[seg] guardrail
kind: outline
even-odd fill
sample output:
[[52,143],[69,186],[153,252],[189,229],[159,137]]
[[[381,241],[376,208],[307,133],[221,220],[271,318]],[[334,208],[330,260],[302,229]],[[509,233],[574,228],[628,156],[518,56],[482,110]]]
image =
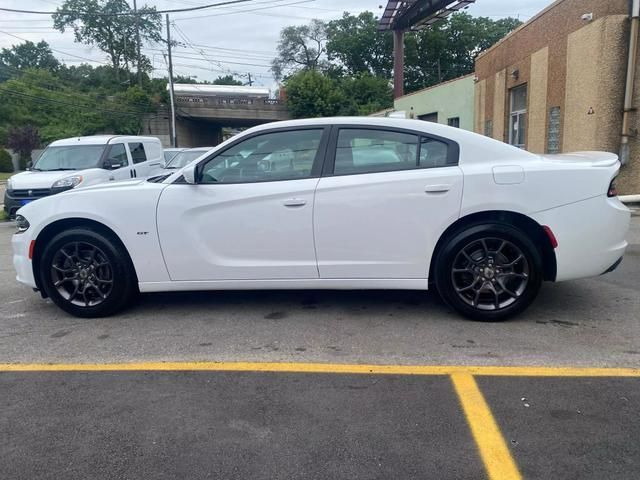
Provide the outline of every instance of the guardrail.
[[176,96],[176,102],[183,105],[196,106],[201,106],[222,107],[234,105],[244,105],[251,106],[255,105],[264,106],[284,106],[284,102],[277,99],[240,97],[215,97],[193,96]]

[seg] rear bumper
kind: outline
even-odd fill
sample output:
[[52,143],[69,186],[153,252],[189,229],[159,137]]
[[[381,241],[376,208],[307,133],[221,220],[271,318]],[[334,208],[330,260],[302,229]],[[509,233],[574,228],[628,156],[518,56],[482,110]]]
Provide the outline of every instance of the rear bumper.
[[612,270],[621,260],[628,245],[626,237],[630,225],[631,211],[616,198],[609,198],[604,195],[575,203],[540,212],[532,216],[539,224],[549,226],[553,232],[558,242],[556,250],[557,272],[556,281],[569,280],[597,276]]

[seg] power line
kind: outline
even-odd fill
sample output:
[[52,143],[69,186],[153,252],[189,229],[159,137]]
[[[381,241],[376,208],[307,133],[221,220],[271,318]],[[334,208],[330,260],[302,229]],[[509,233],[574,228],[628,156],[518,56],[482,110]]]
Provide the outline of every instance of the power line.
[[120,111],[104,109],[95,107],[95,105],[90,106],[67,102],[28,94],[7,89],[0,87],[0,91],[12,96],[26,98],[40,101],[41,102],[70,106],[93,112],[99,112],[106,113],[118,116],[140,116],[153,112],[147,111],[140,111],[136,112],[132,111]]
[[[5,11],[15,13],[20,13],[44,15],[68,15],[91,16],[107,17],[130,16],[137,15],[131,12],[103,13],[99,13],[76,11],[39,11],[15,9],[0,7],[0,11]],[[228,1],[210,4],[179,9],[157,10],[139,10],[136,14],[140,16],[171,13],[176,13],[193,11],[240,3],[248,2],[253,0],[228,0]]]
[[197,16],[187,17],[183,17],[175,19],[174,21],[181,21],[185,20],[194,19],[223,16],[236,14],[241,13],[251,13],[260,10],[275,8],[313,2],[317,0],[298,0],[298,1],[287,3],[255,8],[251,9],[239,10],[235,10],[228,12],[224,12],[216,14],[203,15]]

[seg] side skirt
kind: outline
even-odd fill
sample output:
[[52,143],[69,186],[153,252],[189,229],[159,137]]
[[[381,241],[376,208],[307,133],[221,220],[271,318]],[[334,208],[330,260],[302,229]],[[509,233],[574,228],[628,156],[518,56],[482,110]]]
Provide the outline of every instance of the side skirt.
[[296,279],[240,280],[196,281],[150,282],[139,282],[139,292],[187,291],[210,290],[291,290],[317,289],[342,290],[428,290],[428,279],[423,279]]

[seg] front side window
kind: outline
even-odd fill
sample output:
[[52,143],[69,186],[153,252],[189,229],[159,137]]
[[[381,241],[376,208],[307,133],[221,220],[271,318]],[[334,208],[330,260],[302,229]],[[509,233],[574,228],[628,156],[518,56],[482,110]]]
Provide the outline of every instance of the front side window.
[[286,180],[309,178],[319,149],[324,129],[310,129],[306,130],[274,132],[256,136],[240,142],[217,155],[204,165],[199,183],[243,183]]
[[418,135],[380,130],[352,129],[341,129],[339,132],[335,159],[334,172],[337,175],[365,173],[413,169],[419,167],[419,160],[417,156],[418,148]]
[[112,167],[113,168],[118,168],[124,166],[128,164],[127,156],[124,144],[112,144],[107,156],[107,159]]
[[144,145],[139,142],[134,143],[129,143],[129,148],[134,165],[135,164],[144,162],[147,160],[145,152]]
[[57,146],[47,147],[35,163],[32,169],[39,171],[74,170],[79,170],[99,167],[99,163],[105,149],[105,145],[72,145],[68,146]]
[[187,150],[180,152],[176,155],[167,163],[165,168],[172,169],[176,169],[181,168],[192,162],[194,160],[205,154],[207,150]]
[[522,85],[511,90],[510,97],[510,126],[509,143],[519,148],[525,148],[526,143],[527,103],[527,85]]

